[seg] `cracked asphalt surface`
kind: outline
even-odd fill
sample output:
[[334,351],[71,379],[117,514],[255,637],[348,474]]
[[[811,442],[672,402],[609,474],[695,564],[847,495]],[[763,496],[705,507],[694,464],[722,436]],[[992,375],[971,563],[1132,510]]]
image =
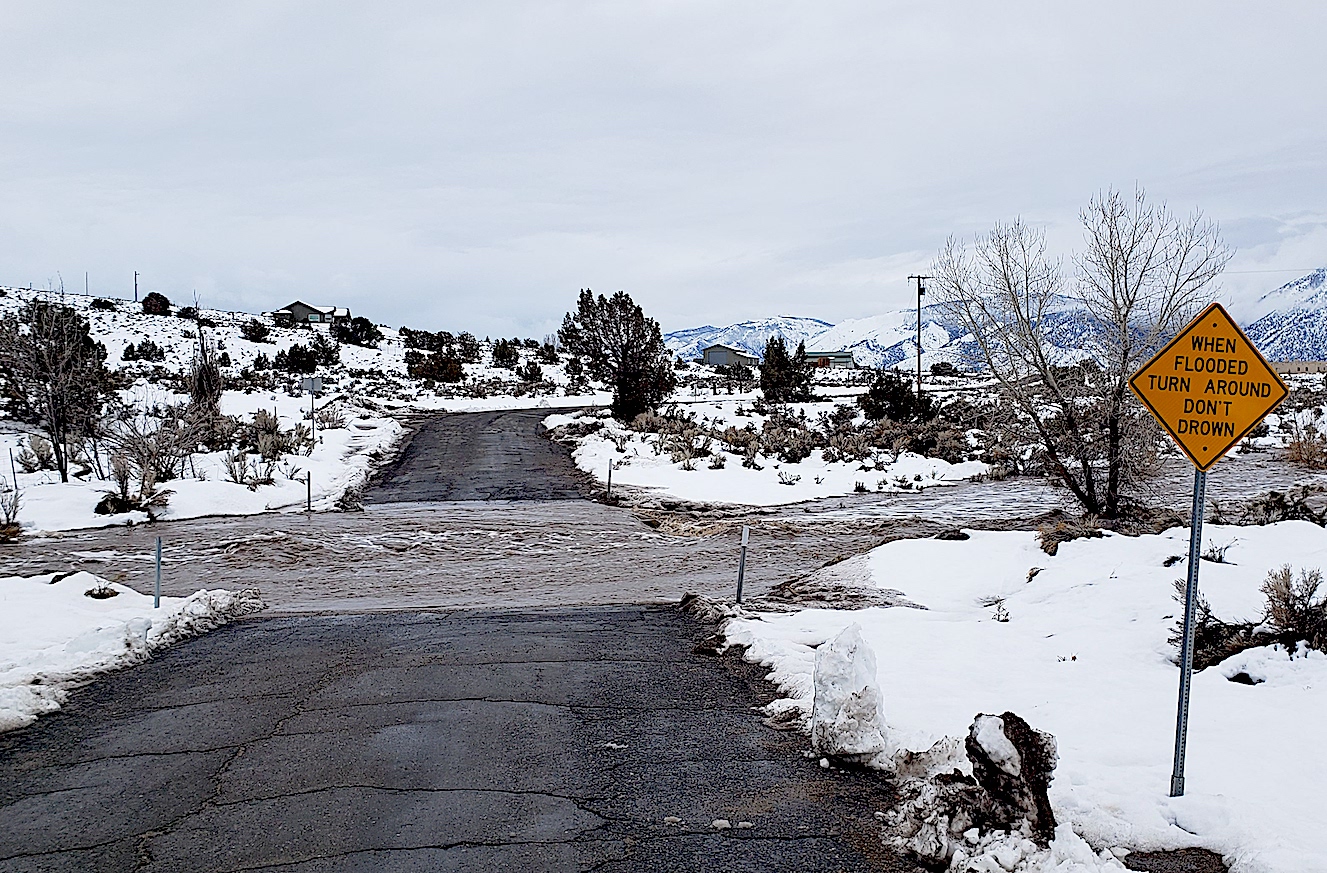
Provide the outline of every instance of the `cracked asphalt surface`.
[[[802,738],[764,727],[750,708],[769,698],[750,674],[690,650],[709,630],[670,607],[618,607],[567,612],[407,612],[244,620],[170,651],[147,664],[106,677],[79,694],[71,708],[0,740],[0,871],[215,871],[758,870],[842,871],[898,869],[882,847],[871,814],[891,802],[884,782],[854,773],[824,770],[801,756]],[[729,819],[732,829],[713,829],[715,819]]]
[[[771,692],[748,665],[692,653],[694,644],[713,631],[670,606],[638,604],[678,596],[691,580],[729,585],[730,543],[657,533],[626,512],[572,498],[580,480],[563,449],[535,436],[539,415],[440,416],[423,429],[359,515],[200,520],[143,530],[88,531],[26,543],[7,555],[25,567],[83,564],[105,573],[136,561],[137,540],[162,532],[176,552],[167,587],[255,583],[280,607],[176,647],[148,663],[107,675],[75,693],[64,710],[0,738],[0,871],[133,871],[762,870],[839,871],[910,869],[885,852],[873,814],[891,802],[887,784],[876,777],[822,768],[802,756],[804,738],[764,726],[757,711]],[[777,554],[783,563],[812,558],[811,537],[792,537],[803,545]],[[877,535],[845,532],[839,548]]]

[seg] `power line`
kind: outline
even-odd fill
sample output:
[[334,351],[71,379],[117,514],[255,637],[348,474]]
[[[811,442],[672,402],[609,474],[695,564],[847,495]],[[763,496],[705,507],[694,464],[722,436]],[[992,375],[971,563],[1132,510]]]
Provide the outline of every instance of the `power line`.
[[1295,269],[1279,269],[1257,270],[1223,271],[1226,275],[1235,274],[1283,273],[1294,273],[1305,274],[1314,272],[1324,268],[1318,267],[1317,268]]

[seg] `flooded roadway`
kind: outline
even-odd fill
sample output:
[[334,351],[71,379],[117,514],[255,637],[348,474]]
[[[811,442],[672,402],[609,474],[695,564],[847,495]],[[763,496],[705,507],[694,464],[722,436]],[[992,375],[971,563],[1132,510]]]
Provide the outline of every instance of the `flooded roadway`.
[[[917,494],[856,495],[763,510],[641,514],[577,498],[589,488],[562,448],[536,435],[544,410],[510,412],[444,415],[429,421],[369,498],[365,512],[216,517],[137,526],[81,530],[27,539],[0,551],[3,575],[85,570],[150,591],[155,536],[164,537],[164,593],[181,596],[203,587],[258,587],[275,611],[300,612],[409,608],[643,603],[676,600],[686,591],[723,596],[734,588],[740,525],[753,527],[745,585],[752,596],[891,539],[929,535],[950,526],[1005,528],[1032,525],[1049,511],[1070,508],[1065,490],[1031,478],[932,488]],[[1228,507],[1268,489],[1326,477],[1305,475],[1268,453],[1229,457],[1209,478],[1209,496]],[[1183,511],[1189,503],[1189,470],[1176,460],[1157,481],[1156,502]],[[475,499],[486,495],[534,499]]]

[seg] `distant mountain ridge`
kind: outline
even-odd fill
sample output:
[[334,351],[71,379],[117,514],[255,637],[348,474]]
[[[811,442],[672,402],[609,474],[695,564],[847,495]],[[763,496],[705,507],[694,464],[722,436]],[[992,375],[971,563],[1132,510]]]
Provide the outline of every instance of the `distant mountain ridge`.
[[[817,319],[784,317],[747,321],[725,327],[706,326],[664,334],[665,343],[677,356],[687,360],[699,359],[702,349],[715,344],[722,344],[745,350],[758,358],[762,357],[767,340],[774,335],[782,336],[792,347],[805,340],[808,351],[850,351],[860,367],[888,367],[915,362],[917,346],[917,311],[909,309],[845,321],[835,325]],[[921,339],[923,368],[942,361],[970,369],[978,366],[975,344],[959,325],[946,315],[941,307],[935,304],[923,307]],[[1086,357],[1095,332],[1085,311],[1064,306],[1051,315],[1054,320],[1051,336],[1066,363]]]
[[1245,328],[1247,334],[1266,358],[1273,360],[1296,361],[1310,360],[1317,361],[1327,360],[1327,268],[1321,268],[1261,296],[1252,309],[1262,314]]
[[665,343],[674,354],[686,360],[699,359],[703,349],[712,345],[721,344],[744,350],[761,357],[770,336],[780,336],[793,347],[833,326],[829,323],[818,319],[789,316],[780,316],[743,322],[723,327],[705,326],[664,334]]
[[[816,319],[785,317],[754,320],[724,327],[707,326],[665,334],[665,342],[676,355],[687,360],[699,358],[702,348],[717,343],[733,346],[760,357],[770,335],[779,335],[792,345],[804,340],[809,351],[851,351],[860,367],[889,367],[912,364],[917,358],[917,310],[905,309],[833,324]],[[1269,360],[1327,360],[1327,268],[1321,268],[1263,295],[1248,311],[1257,317],[1244,327],[1251,340]],[[974,342],[937,304],[922,307],[922,367],[943,361],[974,369],[978,357]],[[1048,316],[1048,333],[1064,364],[1090,357],[1102,341],[1102,331],[1090,314],[1066,298]]]

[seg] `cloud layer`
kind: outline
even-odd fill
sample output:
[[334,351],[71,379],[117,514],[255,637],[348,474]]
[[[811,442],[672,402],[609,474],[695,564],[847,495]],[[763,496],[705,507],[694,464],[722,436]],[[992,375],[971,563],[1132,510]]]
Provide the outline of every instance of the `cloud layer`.
[[1219,220],[1242,252],[1224,282],[1232,293],[1262,291],[1295,275],[1252,272],[1327,264],[1327,126],[1319,49],[1327,7],[1304,3],[946,3],[386,3],[355,10],[334,4],[257,2],[200,10],[187,4],[8,6],[6,64],[0,67],[0,174],[0,284],[44,283],[60,274],[69,287],[127,296],[137,268],[146,287],[217,306],[269,308],[296,296],[344,304],[387,323],[536,336],[554,327],[580,287],[629,291],[669,328],[780,313],[840,320],[908,304],[907,273],[924,266],[948,234],[970,235],[1015,214],[1046,225],[1060,246],[1076,244],[1076,211],[1100,187],[1142,184],[1180,209],[1201,208]]

